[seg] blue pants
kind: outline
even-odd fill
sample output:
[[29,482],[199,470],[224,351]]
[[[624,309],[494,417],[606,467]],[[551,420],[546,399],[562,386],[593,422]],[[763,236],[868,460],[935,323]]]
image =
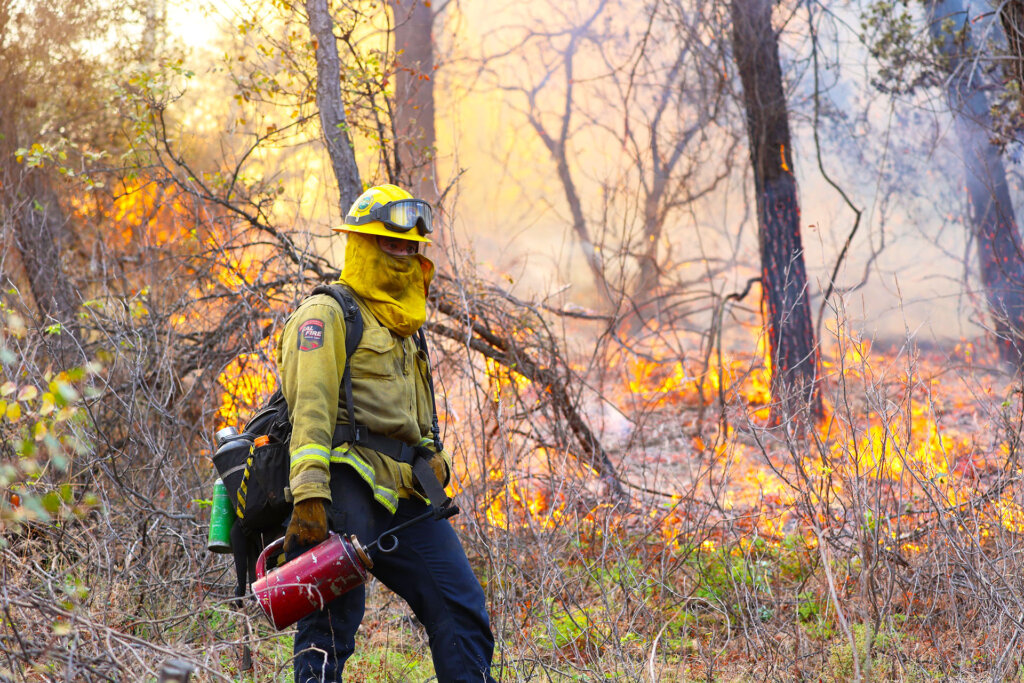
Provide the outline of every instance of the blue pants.
[[[398,546],[392,553],[372,552],[373,575],[407,602],[426,629],[438,683],[493,682],[489,672],[494,643],[482,588],[473,573],[460,542],[448,521],[429,518],[397,534]],[[361,585],[335,599],[322,609],[300,620],[294,642],[295,682],[300,683],[341,681],[344,664],[355,648],[355,634],[364,614],[365,590]],[[332,504],[328,514],[331,526],[338,533],[357,536],[364,545],[374,540],[384,531],[426,511],[429,507],[417,500],[402,499],[394,516],[372,499],[369,486],[347,465],[331,465]],[[392,540],[387,539],[383,544],[387,548]]]

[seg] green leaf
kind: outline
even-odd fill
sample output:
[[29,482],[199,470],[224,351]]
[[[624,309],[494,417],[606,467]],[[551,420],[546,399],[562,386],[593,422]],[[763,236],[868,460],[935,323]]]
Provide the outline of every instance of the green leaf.
[[58,493],[54,491],[51,491],[42,496],[41,503],[44,509],[49,513],[56,513],[61,507],[62,503],[61,498]]
[[26,438],[22,439],[16,440],[15,445],[16,449],[22,458],[29,458],[35,455],[37,448],[35,442],[32,438]]

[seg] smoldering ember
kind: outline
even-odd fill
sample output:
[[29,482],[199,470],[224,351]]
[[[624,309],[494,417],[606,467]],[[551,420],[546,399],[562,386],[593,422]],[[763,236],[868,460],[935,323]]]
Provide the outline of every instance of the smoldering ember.
[[0,681],[745,681],[1024,680],[1024,485],[1022,469],[1024,310],[1024,2],[829,0],[400,1],[322,0],[0,0]]

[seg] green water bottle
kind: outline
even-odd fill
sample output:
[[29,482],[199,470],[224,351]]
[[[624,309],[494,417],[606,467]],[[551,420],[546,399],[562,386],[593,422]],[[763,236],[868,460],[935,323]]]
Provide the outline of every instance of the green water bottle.
[[210,522],[208,541],[208,550],[215,553],[231,553],[230,533],[236,516],[230,502],[226,488],[222,480],[218,478],[214,485],[213,501]]

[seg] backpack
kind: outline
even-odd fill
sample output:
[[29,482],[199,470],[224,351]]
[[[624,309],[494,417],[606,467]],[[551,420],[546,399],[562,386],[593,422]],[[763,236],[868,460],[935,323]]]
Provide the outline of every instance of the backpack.
[[[236,597],[244,596],[247,583],[255,580],[255,561],[264,548],[285,533],[285,524],[292,507],[289,485],[290,462],[289,445],[292,428],[288,405],[279,387],[248,422],[241,433],[222,442],[212,458],[237,514],[231,533],[231,542],[237,578]],[[328,294],[341,306],[346,324],[346,356],[351,358],[362,336],[364,327],[361,312],[350,291],[341,284],[328,284],[315,287],[309,295]],[[354,415],[349,363],[345,364],[342,379],[349,415]]]

